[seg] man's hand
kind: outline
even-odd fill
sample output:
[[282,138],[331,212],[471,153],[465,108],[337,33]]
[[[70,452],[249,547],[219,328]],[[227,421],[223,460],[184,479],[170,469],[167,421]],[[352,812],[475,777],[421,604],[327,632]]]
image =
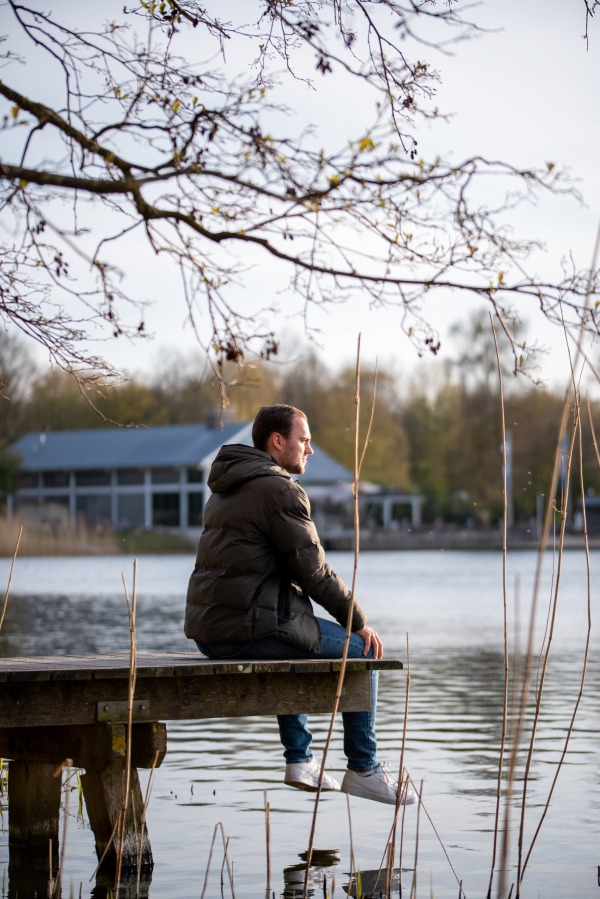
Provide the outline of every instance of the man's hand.
[[364,655],[366,656],[372,647],[373,653],[373,659],[381,659],[383,655],[383,645],[381,640],[377,633],[373,629],[368,626],[366,626],[356,632],[358,636],[362,637],[365,643]]

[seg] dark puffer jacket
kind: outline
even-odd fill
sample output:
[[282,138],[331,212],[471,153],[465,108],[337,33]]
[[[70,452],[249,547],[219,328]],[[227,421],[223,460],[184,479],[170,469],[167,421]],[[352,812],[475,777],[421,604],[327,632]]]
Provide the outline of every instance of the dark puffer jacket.
[[[195,568],[188,586],[185,621],[185,636],[206,643],[244,643],[275,635],[301,649],[311,651],[319,647],[320,633],[309,597],[325,608],[342,626],[346,626],[350,590],[325,561],[323,549],[310,516],[310,505],[305,492],[269,454],[245,445],[225,445],[219,452],[211,468],[208,484],[212,493],[206,505],[204,529],[199,542]],[[358,631],[366,624],[366,615],[355,601],[352,628]]]

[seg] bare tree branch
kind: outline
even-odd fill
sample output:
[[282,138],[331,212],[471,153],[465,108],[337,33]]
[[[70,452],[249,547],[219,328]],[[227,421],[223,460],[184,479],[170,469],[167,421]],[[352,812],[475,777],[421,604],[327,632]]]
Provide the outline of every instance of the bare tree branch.
[[[410,58],[410,51],[464,38],[474,27],[450,4],[347,0],[254,0],[243,6],[244,19],[229,21],[241,8],[220,4],[223,20],[212,16],[194,0],[146,0],[121,11],[115,6],[111,23],[85,29],[33,5],[6,0],[4,29],[20,48],[4,52],[0,99],[5,150],[0,161],[0,217],[5,237],[0,256],[0,315],[44,345],[57,363],[83,377],[88,369],[107,366],[86,350],[92,332],[127,338],[145,335],[144,302],[126,291],[116,249],[145,246],[151,255],[171,258],[181,278],[181,293],[189,319],[217,363],[240,361],[254,351],[268,357],[278,350],[275,321],[280,303],[266,297],[262,311],[246,311],[238,292],[248,266],[272,260],[289,276],[289,289],[310,305],[340,303],[356,292],[367,306],[397,305],[402,327],[421,352],[438,352],[439,337],[424,311],[428,296],[461,292],[483,297],[507,323],[511,303],[535,303],[545,317],[598,332],[596,305],[584,306],[589,283],[598,297],[598,275],[569,265],[558,282],[527,273],[525,264],[537,241],[514,238],[509,226],[511,210],[545,192],[577,194],[554,167],[526,168],[474,155],[457,164],[418,157],[418,121],[439,116],[432,102],[439,75],[424,61]],[[337,142],[294,123],[293,113],[279,99],[288,81],[316,88],[327,78],[338,77],[341,95],[359,84],[371,93],[375,113],[371,126],[358,120],[354,136]],[[44,56],[45,83],[31,90],[19,63]],[[527,348],[512,331],[516,364]],[[595,10],[596,2],[586,5],[586,23]]]

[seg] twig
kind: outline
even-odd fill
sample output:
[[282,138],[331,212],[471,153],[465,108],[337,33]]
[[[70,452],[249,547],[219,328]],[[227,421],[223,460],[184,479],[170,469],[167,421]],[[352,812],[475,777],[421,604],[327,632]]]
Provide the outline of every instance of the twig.
[[[418,858],[420,825],[420,814],[422,803],[419,801],[417,812],[416,830],[415,839],[415,854],[413,876],[410,896],[411,899],[415,899],[416,895]],[[419,797],[421,801],[422,792],[423,792],[423,781],[421,781],[421,788],[419,792]]]
[[[503,468],[503,553],[502,560],[503,612],[504,679],[502,727],[498,771],[492,857],[487,897],[491,899],[492,884],[496,861],[502,789],[502,779],[507,732],[509,683],[508,639],[507,598],[507,541],[508,519],[508,477],[506,423],[502,371],[497,337],[493,320],[490,315],[491,325],[496,354],[499,381],[502,436]],[[503,870],[507,858],[503,858]]]
[[406,799],[408,795],[408,774],[405,779],[404,763],[407,728],[411,673],[409,636],[407,632],[406,638],[407,650],[407,667],[405,704],[403,720],[403,729],[398,782],[399,786],[396,800],[395,811],[389,839],[388,868],[386,880],[386,893],[390,897],[395,854],[397,823],[400,807],[402,803],[402,824],[400,838],[399,867],[401,875],[402,865],[402,855],[404,832],[404,826],[406,810]]
[[204,899],[208,881],[208,877],[213,854],[217,831],[220,829],[222,837],[224,852],[224,864],[226,864],[227,868],[232,896],[235,899],[235,895],[233,879],[233,873],[229,861],[227,850],[228,841],[225,836],[224,828],[221,822],[218,822],[215,826],[211,843],[205,876],[203,888],[201,895],[201,899]]
[[271,874],[270,841],[270,806],[268,800],[268,794],[266,790],[264,791],[265,805],[265,818],[266,840],[266,854],[267,876],[267,884],[266,888],[267,898],[270,892]]
[[[60,852],[59,865],[56,877],[53,884],[52,896],[58,896],[60,890],[62,875],[65,864],[68,826],[70,793],[69,780],[71,778],[66,778],[64,785],[65,802],[64,809],[62,838],[60,845]],[[56,777],[62,777],[62,773],[65,768],[69,768],[73,766],[73,760],[67,757],[58,767],[53,776]]]
[[12,558],[8,581],[5,596],[2,613],[0,617],[0,630],[1,630],[4,619],[6,613],[14,567],[23,531],[23,526],[21,525]]
[[307,857],[303,894],[303,899],[307,899],[308,891],[308,878],[312,857],[316,827],[317,815],[321,792],[323,776],[327,756],[333,733],[333,729],[341,698],[346,670],[350,637],[352,628],[359,548],[359,524],[360,520],[358,502],[358,486],[361,468],[365,451],[370,435],[374,412],[376,383],[375,379],[370,419],[362,455],[359,456],[360,398],[360,352],[361,334],[358,338],[356,367],[355,418],[354,474],[353,483],[354,511],[354,558],[353,575],[348,610],[345,639],[333,708],[330,719],[328,731],[325,742],[320,776],[315,797]]
[[[582,503],[583,524],[587,577],[587,601],[588,623],[579,689],[565,738],[562,753],[556,768],[547,799],[541,816],[533,836],[522,869],[521,880],[524,874],[534,846],[549,808],[551,800],[568,748],[582,696],[586,677],[591,635],[591,591],[589,547],[585,503]],[[582,444],[580,423],[578,420],[578,436],[581,493],[584,497]]]
[[133,734],[133,708],[136,680],[136,634],[135,629],[136,621],[137,585],[137,559],[133,560],[133,583],[132,598],[130,603],[126,583],[123,577],[123,583],[129,616],[130,642],[130,661],[128,691],[128,712],[125,769],[125,781],[123,789],[123,805],[118,836],[116,882],[116,892],[118,896],[121,874],[125,835],[127,824],[131,775],[132,738]]
[[[571,398],[571,391],[574,390],[576,405],[579,409],[579,397],[576,383],[577,379],[576,375],[583,352],[584,330],[583,325],[579,331],[575,357],[571,362],[571,380],[565,394],[560,428],[556,451],[548,509],[545,517],[537,564],[535,585],[530,620],[529,649],[527,656],[527,668],[524,688],[523,713],[528,692],[531,661],[534,624],[542,559],[547,540],[550,518],[553,513],[553,501],[556,496],[561,455],[562,442],[565,431]],[[534,721],[523,784],[523,796],[521,810],[521,822],[519,832],[519,845],[517,871],[517,884],[516,899],[519,899],[522,872],[523,837],[527,788],[540,701],[541,696],[538,696]],[[588,312],[592,291],[592,280],[600,253],[600,224],[596,236],[584,309],[584,314]],[[568,486],[575,433],[574,427],[567,463],[565,495],[568,496]],[[566,506],[562,513],[560,537],[559,562],[560,567],[566,522]],[[558,583],[555,590],[554,615],[556,606]],[[548,645],[545,658],[547,664],[549,649]]]
[[147,812],[149,805],[153,781],[158,761],[159,752],[156,750],[153,760],[147,785],[142,814],[142,819],[140,823],[140,838],[138,850],[138,856],[137,877],[136,881],[137,887],[137,895],[140,895],[141,872],[144,834],[146,827]]
[[356,870],[356,863],[355,859],[353,837],[351,813],[350,801],[349,794],[346,794],[346,800],[349,830],[350,850],[350,883]]
[[441,848],[445,856],[449,866],[459,886],[462,882],[459,877],[453,865],[448,852],[443,842],[430,814],[429,813],[425,804],[422,799],[422,781],[421,784],[421,788],[418,788],[410,776],[411,775],[407,775],[407,781],[411,784],[417,796],[418,802],[418,809],[423,811],[429,822]]

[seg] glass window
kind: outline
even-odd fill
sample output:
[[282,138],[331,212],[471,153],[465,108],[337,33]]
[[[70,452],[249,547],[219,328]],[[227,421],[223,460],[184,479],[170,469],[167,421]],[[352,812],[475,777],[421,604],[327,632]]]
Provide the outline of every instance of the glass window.
[[123,494],[118,496],[117,501],[117,515],[118,527],[123,528],[127,528],[143,526],[145,522],[144,509],[144,494]]
[[124,486],[129,485],[140,485],[144,483],[144,471],[141,469],[126,469],[117,471],[117,483]]
[[77,514],[82,516],[90,523],[111,523],[111,497],[108,495],[91,495],[89,496],[77,496],[76,501],[76,506]]
[[153,484],[179,484],[180,478],[179,470],[174,468],[166,468],[164,469],[154,469],[151,473],[151,479]]
[[156,528],[158,526],[171,527],[179,527],[180,523],[180,495],[177,493],[167,493],[163,494],[153,494],[153,524]]
[[202,470],[195,468],[187,469],[187,480],[189,484],[196,483],[203,483],[204,479]]
[[42,485],[47,488],[62,487],[68,487],[69,483],[69,476],[67,472],[61,471],[55,472],[44,472],[42,475]]
[[190,493],[188,496],[188,523],[190,527],[198,526],[202,526],[203,522],[203,511],[202,494],[198,493]]
[[76,484],[78,487],[99,486],[110,486],[111,480],[110,471],[106,470],[92,470],[88,471],[81,471],[76,473]]
[[22,472],[18,475],[17,481],[17,485],[18,489],[37,488],[38,484],[38,476],[36,473]]

